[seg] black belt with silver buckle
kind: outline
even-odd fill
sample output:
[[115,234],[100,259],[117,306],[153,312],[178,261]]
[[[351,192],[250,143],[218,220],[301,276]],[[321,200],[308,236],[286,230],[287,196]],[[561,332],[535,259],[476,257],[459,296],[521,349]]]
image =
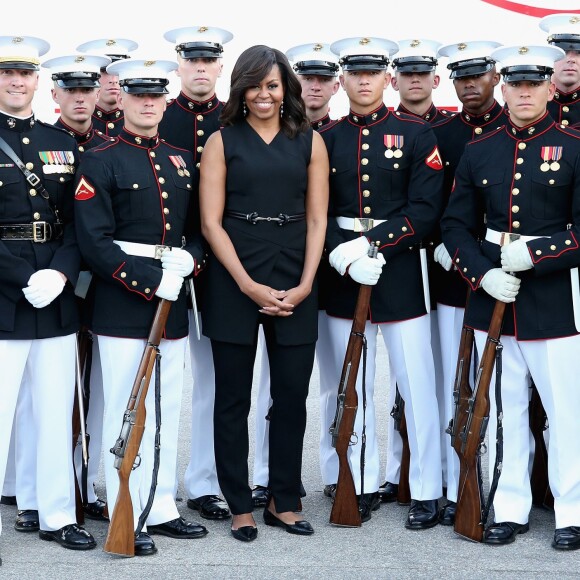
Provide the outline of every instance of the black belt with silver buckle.
[[280,213],[275,217],[265,217],[259,216],[258,212],[253,212],[248,214],[230,210],[225,210],[225,216],[246,221],[255,225],[261,221],[271,222],[276,223],[280,226],[293,222],[301,221],[305,219],[305,213],[296,214],[292,215]]
[[63,227],[61,223],[51,223],[42,221],[32,223],[20,224],[0,225],[0,239],[4,241],[15,240],[26,240],[38,243],[42,243],[57,239],[61,237],[63,233]]

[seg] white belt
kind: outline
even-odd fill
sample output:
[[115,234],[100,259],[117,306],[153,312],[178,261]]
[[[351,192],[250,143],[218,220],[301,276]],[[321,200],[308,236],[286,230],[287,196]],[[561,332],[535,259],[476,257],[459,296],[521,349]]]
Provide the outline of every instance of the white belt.
[[335,217],[336,221],[340,228],[356,232],[365,232],[370,230],[376,226],[387,221],[386,219],[361,218]]
[[502,246],[507,244],[507,243],[519,240],[526,242],[541,238],[547,237],[549,236],[531,236],[521,235],[516,233],[506,232],[501,232],[493,230],[488,228],[486,232],[485,239],[490,242]]
[[114,243],[120,247],[126,254],[134,256],[157,259],[161,259],[161,255],[164,249],[171,248],[171,246],[146,244],[114,240]]

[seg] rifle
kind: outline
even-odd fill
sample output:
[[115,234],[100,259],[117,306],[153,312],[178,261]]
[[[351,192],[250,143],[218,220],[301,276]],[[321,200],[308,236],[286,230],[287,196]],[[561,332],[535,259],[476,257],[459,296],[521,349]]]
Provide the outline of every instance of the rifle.
[[[362,525],[354,481],[348,459],[347,453],[353,437],[357,438],[354,427],[358,404],[358,396],[356,390],[356,383],[363,346],[366,348],[365,328],[370,301],[372,286],[368,285],[360,285],[349,341],[347,347],[338,389],[337,404],[335,418],[329,430],[332,437],[332,445],[336,450],[339,461],[339,470],[336,490],[330,517],[330,523],[338,526],[351,527],[358,527]],[[376,258],[379,242],[369,248],[369,257]]]
[[[498,300],[495,304],[484,349],[479,364],[473,389],[466,403],[465,426],[459,428],[462,418],[461,390],[459,397],[459,404],[456,408],[457,423],[454,423],[452,439],[460,462],[460,472],[456,513],[453,531],[459,535],[476,542],[482,542],[485,521],[480,456],[486,448],[484,441],[489,420],[490,407],[489,388],[497,353],[501,351],[500,337],[505,309],[505,303]],[[459,376],[468,375],[469,365],[466,360],[461,361],[461,357],[467,353],[468,332],[462,333],[462,339],[465,338],[462,351],[460,347],[457,369],[461,371]],[[464,379],[461,383],[469,384]]]
[[171,305],[171,301],[160,299],[141,360],[124,415],[120,434],[111,452],[116,456],[114,464],[119,476],[119,490],[111,518],[104,548],[106,552],[130,557],[134,556],[134,547],[135,541],[133,508],[129,488],[129,478],[133,469],[139,466],[140,460],[136,461],[144,430],[146,417],[145,400],[158,354],[158,349],[165,327]]
[[409,505],[411,502],[411,496],[409,482],[410,454],[405,414],[405,402],[400,393],[397,385],[396,388],[396,394],[393,408],[390,414],[393,417],[395,430],[398,431],[402,441],[402,453],[397,498],[398,505]]
[[548,452],[544,437],[544,432],[547,428],[547,420],[545,411],[537,389],[532,382],[532,392],[529,407],[529,414],[530,430],[535,442],[535,449],[530,479],[533,505],[553,509],[554,503],[554,499],[549,485],[548,472]]

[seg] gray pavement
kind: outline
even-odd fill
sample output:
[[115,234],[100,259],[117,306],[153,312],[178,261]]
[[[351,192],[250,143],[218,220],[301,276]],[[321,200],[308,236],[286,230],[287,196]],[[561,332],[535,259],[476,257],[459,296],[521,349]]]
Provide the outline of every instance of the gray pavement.
[[[210,533],[205,538],[197,540],[177,540],[155,535],[159,553],[152,557],[124,559],[102,552],[107,529],[104,523],[88,521],[86,526],[98,541],[97,549],[87,552],[76,552],[64,549],[54,543],[40,541],[37,535],[17,533],[12,526],[17,508],[0,506],[4,528],[0,541],[0,551],[3,561],[0,578],[37,579],[137,579],[162,578],[275,579],[436,578],[456,579],[471,578],[503,578],[518,579],[545,578],[553,574],[555,578],[580,578],[580,552],[560,553],[550,547],[554,526],[553,513],[533,508],[530,518],[530,531],[510,546],[496,547],[472,543],[456,536],[450,528],[440,526],[424,531],[408,531],[403,527],[408,507],[384,503],[370,521],[358,529],[335,528],[329,524],[330,500],[323,495],[318,459],[319,414],[318,409],[318,368],[314,370],[308,404],[308,422],[305,443],[303,479],[307,494],[303,500],[304,514],[316,530],[312,537],[292,536],[281,529],[264,526],[260,513],[255,513],[260,535],[256,541],[248,544],[234,540],[229,533],[229,521],[213,522],[199,519],[198,514],[188,509],[184,501],[177,504],[183,517],[204,522]],[[388,382],[386,353],[381,345],[378,352],[376,396],[383,465],[385,456]],[[182,481],[189,450],[189,425],[192,379],[188,368],[183,404],[179,462],[180,487],[178,495],[183,495]],[[104,496],[104,481],[101,475],[99,490]],[[253,438],[253,413],[249,429]]]

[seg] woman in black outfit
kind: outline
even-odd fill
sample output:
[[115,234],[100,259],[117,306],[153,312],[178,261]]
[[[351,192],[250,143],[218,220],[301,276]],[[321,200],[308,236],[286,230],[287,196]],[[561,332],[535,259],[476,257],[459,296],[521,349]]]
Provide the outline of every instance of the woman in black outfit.
[[271,389],[269,483],[271,499],[264,511],[264,523],[281,527],[292,533],[306,535],[314,533],[310,524],[295,513],[299,505],[303,440],[306,422],[306,403],[317,335],[317,302],[315,278],[324,243],[328,198],[328,158],[322,138],[311,129],[301,98],[301,86],[283,52],[260,44],[242,52],[232,71],[230,95],[221,116],[223,128],[208,139],[202,156],[200,190],[202,232],[212,249],[207,268],[207,291],[203,301],[204,334],[211,339],[215,369],[216,394],[214,412],[215,454],[219,484],[233,514],[232,533],[237,540],[252,541],[257,535],[248,476],[248,417],[259,324],[263,325],[271,372]]

